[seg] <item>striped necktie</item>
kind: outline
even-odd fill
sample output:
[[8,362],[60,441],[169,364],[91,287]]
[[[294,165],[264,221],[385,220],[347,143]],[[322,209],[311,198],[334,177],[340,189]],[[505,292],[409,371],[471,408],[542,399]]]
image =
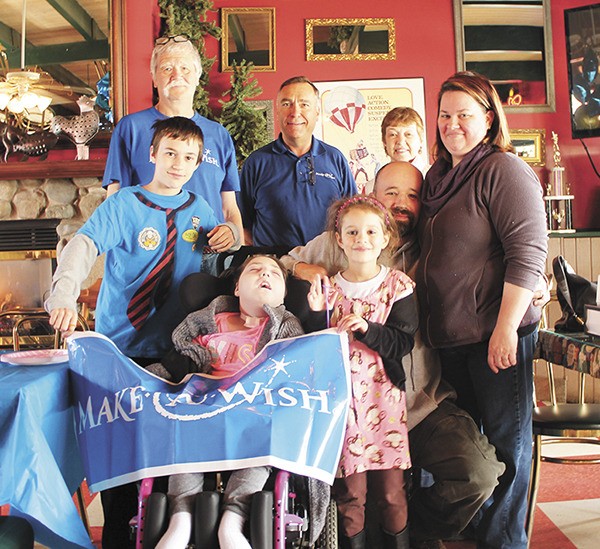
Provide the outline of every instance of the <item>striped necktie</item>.
[[136,330],[140,330],[149,316],[153,304],[157,311],[163,306],[171,286],[173,272],[174,270],[175,246],[177,238],[177,229],[175,223],[176,213],[191,205],[195,199],[195,195],[191,194],[186,202],[177,208],[163,208],[153,203],[140,193],[134,195],[145,205],[154,209],[164,211],[166,215],[167,238],[164,252],[157,263],[136,291],[128,304],[127,315],[131,323]]

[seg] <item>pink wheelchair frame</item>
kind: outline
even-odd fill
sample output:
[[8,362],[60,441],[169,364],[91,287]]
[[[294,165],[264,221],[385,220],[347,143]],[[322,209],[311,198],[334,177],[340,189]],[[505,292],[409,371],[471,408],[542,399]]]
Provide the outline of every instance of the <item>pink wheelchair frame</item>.
[[[286,540],[288,532],[301,532],[306,530],[306,519],[291,512],[289,508],[289,501],[295,499],[295,494],[290,491],[290,472],[279,470],[276,475],[273,495],[274,507],[274,514],[272,528],[272,549],[286,549]],[[136,530],[136,549],[144,549],[144,537],[146,530],[146,516],[148,500],[153,490],[154,478],[146,478],[141,483],[138,499],[137,515],[133,520]],[[267,494],[262,491],[259,495]]]

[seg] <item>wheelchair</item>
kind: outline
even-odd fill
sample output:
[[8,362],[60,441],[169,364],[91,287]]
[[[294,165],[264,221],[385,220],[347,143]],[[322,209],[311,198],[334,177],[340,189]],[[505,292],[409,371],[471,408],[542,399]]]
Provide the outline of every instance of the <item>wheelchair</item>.
[[[255,494],[252,502],[247,534],[253,549],[287,549],[300,548],[323,549],[337,549],[337,511],[334,503],[329,498],[322,511],[320,533],[317,537],[314,531],[315,517],[310,518],[308,479],[279,470],[272,475],[266,489]],[[218,268],[221,278],[205,273],[196,273],[188,276],[182,283],[179,290],[181,302],[186,313],[204,308],[218,295],[233,294],[233,279],[228,275],[250,255],[261,254],[281,255],[288,250],[245,247],[232,254],[220,254]],[[136,540],[136,549],[153,549],[167,529],[170,517],[167,496],[164,492],[153,490],[154,479],[143,479],[139,495]],[[218,476],[213,482],[214,489],[205,490],[196,496],[191,545],[198,549],[219,549],[217,534],[220,517],[220,509],[223,485]],[[301,321],[306,318],[308,307],[306,297],[309,287],[308,283],[290,277],[287,282],[286,308],[296,315]]]
[[[253,549],[337,549],[337,511],[334,504],[330,499],[325,506],[324,524],[318,537],[310,531],[312,527],[308,500],[307,479],[284,471],[277,471],[271,477],[266,489],[254,495],[246,534]],[[153,549],[167,529],[170,515],[168,509],[167,495],[163,492],[153,491],[153,479],[144,479],[141,484],[137,522],[136,549]],[[219,525],[222,487],[217,485],[214,490],[206,490],[196,495],[192,534],[189,545],[198,549],[219,549],[217,533]]]

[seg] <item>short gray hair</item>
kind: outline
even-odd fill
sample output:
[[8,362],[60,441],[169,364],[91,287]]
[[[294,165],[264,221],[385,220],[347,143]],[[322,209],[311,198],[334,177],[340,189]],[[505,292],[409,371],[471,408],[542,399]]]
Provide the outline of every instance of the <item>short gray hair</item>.
[[202,65],[200,55],[196,47],[189,40],[184,42],[178,42],[170,41],[165,44],[155,45],[152,53],[150,69],[153,78],[155,77],[159,59],[162,55],[169,54],[176,54],[189,56],[190,60],[195,67],[200,77],[202,74]]

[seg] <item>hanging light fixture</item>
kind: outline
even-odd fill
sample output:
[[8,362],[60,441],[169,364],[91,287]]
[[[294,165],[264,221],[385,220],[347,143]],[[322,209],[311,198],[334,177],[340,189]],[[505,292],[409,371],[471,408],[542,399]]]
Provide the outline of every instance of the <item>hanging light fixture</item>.
[[23,0],[21,38],[21,71],[7,72],[5,82],[0,82],[0,110],[6,109],[15,114],[20,114],[25,110],[30,110],[37,108],[40,112],[44,112],[52,102],[51,98],[34,91],[33,86],[40,80],[40,74],[36,72],[25,70],[26,21],[26,16],[27,0]]

